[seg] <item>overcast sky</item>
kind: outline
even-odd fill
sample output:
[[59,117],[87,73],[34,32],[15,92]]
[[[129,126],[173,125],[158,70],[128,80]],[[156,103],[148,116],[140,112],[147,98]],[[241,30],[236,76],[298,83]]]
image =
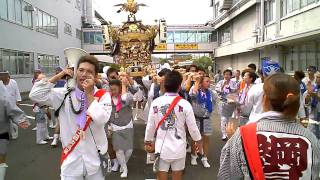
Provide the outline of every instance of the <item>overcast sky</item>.
[[[144,3],[148,5],[148,7],[141,7],[140,11],[137,14],[137,19],[141,20],[147,24],[153,24],[155,19],[159,19],[164,18],[169,25],[176,24],[204,24],[212,18],[212,8],[208,6],[210,5],[210,0],[137,0],[138,3]],[[116,4],[123,3],[127,2],[127,0],[95,0],[100,6],[103,11],[103,17],[110,21],[115,25],[118,25],[127,20],[127,13],[123,12],[119,14],[115,13],[120,7],[112,7]]]

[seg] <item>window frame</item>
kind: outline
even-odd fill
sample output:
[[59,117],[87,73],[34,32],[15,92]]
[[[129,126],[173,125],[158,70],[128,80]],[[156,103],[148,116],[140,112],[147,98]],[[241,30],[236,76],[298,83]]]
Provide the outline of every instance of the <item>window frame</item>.
[[[1,69],[0,70],[8,70],[10,74],[14,76],[25,75],[31,75],[34,69],[34,63],[33,56],[33,52],[29,52],[16,50],[0,48],[0,60],[1,58],[0,65]],[[5,56],[9,57],[6,59],[7,63],[7,66],[4,66],[4,63],[5,59],[3,58],[4,56],[4,52],[7,52],[7,55]],[[19,61],[21,61],[23,66],[23,67],[21,70]],[[27,57],[26,54],[28,54],[28,61],[26,61]],[[11,71],[14,70],[11,68],[15,68],[14,69],[15,72]],[[28,64],[28,66],[25,65]],[[21,58],[22,56],[22,60]]]
[[[36,31],[47,34],[48,35],[55,36],[53,37],[58,37],[59,31],[59,22],[58,18],[38,8],[36,8],[36,16],[37,22],[36,27]],[[55,33],[51,33],[46,26],[46,28],[44,28],[44,15],[48,16],[50,20],[50,25],[52,21],[51,18],[52,18],[56,20],[55,23],[56,21],[56,26],[53,27],[57,27],[55,29]],[[40,18],[39,20],[40,15],[39,17],[39,11],[41,14],[41,27],[39,22]]]

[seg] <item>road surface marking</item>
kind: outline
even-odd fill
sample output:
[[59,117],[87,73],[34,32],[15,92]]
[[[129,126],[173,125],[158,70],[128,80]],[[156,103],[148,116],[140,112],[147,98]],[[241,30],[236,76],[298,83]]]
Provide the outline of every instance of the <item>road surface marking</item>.
[[35,117],[31,116],[25,116],[29,119],[33,119],[34,121]]
[[31,104],[20,104],[18,105],[25,106],[33,107],[33,105]]

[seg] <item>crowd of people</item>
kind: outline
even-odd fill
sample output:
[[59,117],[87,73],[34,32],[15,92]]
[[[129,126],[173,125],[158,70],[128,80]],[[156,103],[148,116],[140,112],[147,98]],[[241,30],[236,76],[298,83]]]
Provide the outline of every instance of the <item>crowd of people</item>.
[[[212,78],[203,68],[193,65],[186,67],[179,67],[156,69],[151,67],[145,68],[143,77],[131,77],[128,73],[112,68],[104,70],[105,76],[100,76],[98,60],[91,55],[82,56],[75,68],[57,68],[54,77],[48,77],[40,70],[36,70],[33,79],[34,84],[29,96],[34,103],[36,126],[36,143],[42,145],[53,139],[51,146],[56,146],[60,138],[62,144],[61,173],[61,180],[101,180],[111,171],[120,172],[120,178],[128,178],[129,172],[127,164],[133,152],[134,130],[134,122],[140,120],[146,123],[144,145],[148,161],[153,163],[153,169],[159,180],[167,180],[170,173],[173,180],[183,179],[183,172],[185,168],[187,152],[190,152],[190,165],[197,166],[199,157],[203,168],[211,168],[209,157],[211,152],[209,147],[210,137],[213,133],[212,115],[216,109],[221,121],[221,140],[227,142],[221,152],[218,179],[319,179],[320,163],[319,125],[320,119],[320,74],[314,66],[308,67],[306,78],[303,71],[296,71],[294,77],[285,74],[279,63],[265,59],[259,68],[254,64],[249,64],[247,68],[235,71],[231,68],[220,71]],[[16,114],[5,113],[15,121],[6,120],[0,123],[5,123],[6,127],[0,135],[0,139],[9,140],[9,132],[15,137],[16,127],[9,124],[17,124],[25,128],[29,123],[20,109]],[[15,83],[10,84],[7,76],[1,75],[4,86],[10,94],[1,96],[11,96],[8,108],[17,109],[16,103],[21,100],[14,92]],[[6,151],[7,142],[0,141],[0,164],[4,163]],[[47,120],[56,121],[54,137],[49,137]],[[67,79],[75,79],[76,83],[72,87]],[[50,107],[56,111],[53,116],[50,112]],[[301,126],[308,124],[307,128]],[[7,138],[1,138],[3,134]]]

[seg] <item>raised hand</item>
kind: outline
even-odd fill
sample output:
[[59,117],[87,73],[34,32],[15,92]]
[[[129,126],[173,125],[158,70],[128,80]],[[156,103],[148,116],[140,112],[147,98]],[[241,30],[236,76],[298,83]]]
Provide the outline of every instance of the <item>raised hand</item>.
[[95,78],[94,79],[93,75],[89,75],[89,76],[82,84],[82,86],[86,94],[91,94],[91,96],[94,92]]
[[22,121],[24,122],[19,123],[19,127],[23,129],[27,129],[30,125],[31,124],[27,121]]
[[72,78],[74,74],[73,68],[71,68],[67,66],[64,70],[59,73],[61,76],[60,78],[62,78],[66,76],[68,78]]

